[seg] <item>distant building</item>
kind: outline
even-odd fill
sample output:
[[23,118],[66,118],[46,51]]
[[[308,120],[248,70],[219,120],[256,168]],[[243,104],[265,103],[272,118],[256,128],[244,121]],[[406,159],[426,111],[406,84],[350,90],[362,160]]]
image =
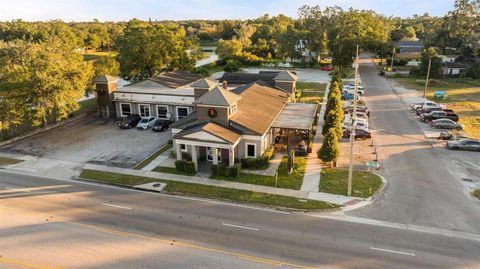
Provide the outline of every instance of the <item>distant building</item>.
[[469,66],[466,64],[454,62],[444,62],[442,65],[442,73],[445,75],[458,75],[464,72]]
[[424,43],[420,41],[399,41],[395,43],[395,47],[398,49],[398,53],[401,54],[407,53],[414,54],[420,54],[422,50],[423,48],[424,50]]

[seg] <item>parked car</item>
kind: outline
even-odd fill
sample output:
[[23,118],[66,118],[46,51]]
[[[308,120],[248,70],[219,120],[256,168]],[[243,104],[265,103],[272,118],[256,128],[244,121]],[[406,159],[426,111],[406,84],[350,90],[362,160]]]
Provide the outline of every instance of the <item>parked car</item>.
[[157,119],[159,120],[156,120],[154,125],[152,129],[154,131],[163,131],[167,130],[172,122],[173,121],[167,120]]
[[354,94],[346,93],[342,93],[341,98],[343,100],[354,100]]
[[440,129],[452,129],[461,130],[465,127],[464,126],[452,120],[448,119],[444,118],[446,119],[441,119],[433,120],[431,123],[432,127]]
[[[355,139],[361,139],[365,140],[371,138],[371,134],[369,131],[362,129],[356,128],[355,131]],[[343,138],[349,138],[350,136],[350,130],[348,129],[346,130],[345,130],[343,134]]]
[[429,113],[422,113],[420,116],[420,120],[422,120],[424,122],[429,122],[433,120],[445,118],[447,117],[447,113],[443,111],[432,111]]
[[139,123],[141,119],[140,115],[136,114],[131,114],[121,120],[118,124],[122,129],[130,129],[136,127],[138,123]]
[[419,108],[416,110],[416,114],[418,115],[422,115],[420,114],[424,113],[426,114],[431,112],[434,111],[442,111],[443,109],[444,108],[438,106],[436,107]]
[[454,121],[459,121],[459,117],[453,110],[449,109],[443,109],[444,112],[446,112],[446,118],[450,119]]
[[[345,93],[351,94],[353,95],[355,93],[355,89],[353,88],[342,88],[342,92]],[[366,92],[362,89],[358,88],[357,93],[358,91],[358,95],[363,96],[365,93]]]
[[[363,106],[357,106],[357,112],[361,112],[366,114],[369,118],[370,116],[370,112],[367,107]],[[344,108],[344,112],[347,113],[353,113],[353,107],[351,106]]]
[[146,118],[142,118],[142,120],[138,123],[137,128],[138,129],[145,130],[150,128],[151,127],[155,124],[156,118],[154,117],[144,117]]
[[332,71],[333,69],[333,67],[331,66],[324,66],[320,68],[320,70],[325,71]]
[[444,140],[449,140],[453,139],[453,135],[450,132],[446,131],[442,131],[437,139]]
[[461,139],[459,140],[451,140],[447,142],[447,147],[448,149],[457,150],[465,150],[480,151],[480,142],[479,140],[471,139]]

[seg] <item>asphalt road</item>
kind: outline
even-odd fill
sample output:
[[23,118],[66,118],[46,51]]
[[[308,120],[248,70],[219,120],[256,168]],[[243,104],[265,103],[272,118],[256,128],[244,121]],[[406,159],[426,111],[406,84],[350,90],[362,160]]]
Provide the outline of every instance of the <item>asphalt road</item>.
[[480,236],[476,235],[412,226],[408,226],[337,216],[331,214],[319,215],[277,211],[221,202],[140,192],[101,185],[58,180],[16,174],[0,169],[0,268],[216,268],[480,268]]
[[378,75],[375,65],[365,62],[360,65],[360,72],[363,84],[367,91],[367,100],[372,113],[370,120],[375,133],[374,141],[377,145],[382,167],[381,173],[389,180],[388,188],[383,198],[367,207],[350,212],[348,215],[398,223],[419,225],[480,234],[480,203],[465,192],[460,182],[463,175],[451,168],[453,163],[451,155],[458,155],[460,160],[465,153],[449,152],[447,156],[445,149],[435,148],[427,141],[417,124],[388,83],[384,77]]

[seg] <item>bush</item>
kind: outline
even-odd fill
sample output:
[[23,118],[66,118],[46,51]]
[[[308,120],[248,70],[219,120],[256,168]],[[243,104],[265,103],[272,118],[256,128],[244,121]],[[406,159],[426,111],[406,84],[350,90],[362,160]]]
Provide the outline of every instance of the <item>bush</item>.
[[263,156],[267,158],[268,160],[268,161],[272,159],[274,154],[274,148],[273,146],[268,148],[267,148],[264,153]]
[[240,62],[239,62],[236,60],[227,60],[227,61],[224,67],[224,71],[227,72],[236,72],[240,70]]
[[176,168],[178,172],[193,173],[195,173],[195,166],[193,162],[192,161],[178,160],[175,163]]
[[240,174],[241,167],[239,164],[235,164],[233,167],[222,165],[212,165],[211,172],[212,172],[212,176],[217,176],[224,177],[235,178],[239,176]]
[[190,154],[186,152],[182,152],[182,160],[192,161],[192,158]]
[[[403,66],[407,65],[408,61],[409,60],[401,59],[394,59],[393,63],[395,67],[396,66]],[[391,64],[391,60],[389,57],[387,60],[387,66],[390,66]]]
[[261,156],[263,157],[253,158],[242,158],[241,161],[241,168],[244,169],[264,169],[268,168],[269,159],[265,156]]
[[480,79],[480,64],[478,63],[474,63],[469,67],[465,73],[466,76],[469,77],[473,79]]
[[334,128],[330,128],[326,134],[321,148],[317,151],[317,155],[319,159],[320,159],[325,163],[329,164],[336,163],[337,160],[339,155],[339,148],[338,139],[339,139]]
[[[441,86],[447,86],[449,85],[448,82],[435,79],[429,79],[428,86],[432,86],[436,87]],[[415,83],[419,85],[425,85],[425,80],[416,80]]]

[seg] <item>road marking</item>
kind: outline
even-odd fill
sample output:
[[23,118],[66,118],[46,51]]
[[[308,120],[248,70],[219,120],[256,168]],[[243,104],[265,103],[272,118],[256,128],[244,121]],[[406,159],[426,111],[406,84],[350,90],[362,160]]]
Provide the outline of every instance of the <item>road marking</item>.
[[131,210],[131,208],[129,207],[121,206],[112,204],[104,203],[101,205],[117,208]]
[[7,190],[10,190],[22,192],[30,192],[30,190],[19,189],[17,188],[6,187]]
[[475,167],[480,169],[480,166],[473,162],[467,162],[470,164]]
[[222,223],[223,226],[238,228],[243,229],[257,231],[260,229],[250,227],[235,225],[234,224]]
[[273,262],[269,260],[255,258],[240,256],[238,256],[239,259],[251,261],[258,262],[258,263],[262,263],[275,266],[282,266],[283,264],[281,263]]
[[398,251],[386,249],[373,247],[370,247],[371,250],[384,252],[398,254],[412,256],[417,256],[413,253],[410,253],[406,252]]
[[[25,262],[17,260],[1,257],[0,258],[0,263],[4,263],[8,264],[19,265],[25,267],[39,269],[51,269],[51,267],[48,267],[30,263]],[[55,268],[59,268],[61,267],[57,267]]]

